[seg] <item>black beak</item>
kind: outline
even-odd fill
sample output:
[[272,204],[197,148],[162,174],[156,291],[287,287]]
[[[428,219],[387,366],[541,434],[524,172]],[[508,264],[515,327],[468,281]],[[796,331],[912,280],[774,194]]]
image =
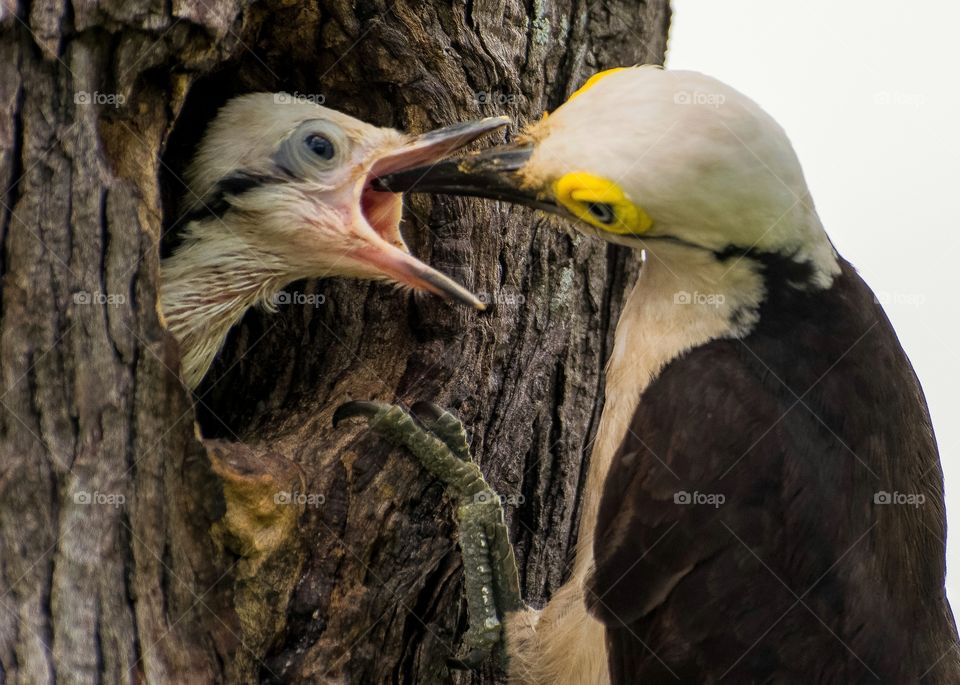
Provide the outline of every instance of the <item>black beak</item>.
[[373,180],[372,185],[376,190],[394,192],[416,192],[446,194],[486,198],[519,204],[566,216],[565,211],[551,199],[523,187],[519,171],[528,160],[533,150],[531,145],[506,145],[488,149],[459,158],[385,174]]
[[[408,169],[423,168],[453,154],[480,137],[508,125],[510,121],[507,116],[487,117],[481,120],[462,122],[447,126],[410,138],[406,144],[385,154],[375,161],[369,173],[374,177],[382,177]],[[375,190],[383,190],[377,186]]]

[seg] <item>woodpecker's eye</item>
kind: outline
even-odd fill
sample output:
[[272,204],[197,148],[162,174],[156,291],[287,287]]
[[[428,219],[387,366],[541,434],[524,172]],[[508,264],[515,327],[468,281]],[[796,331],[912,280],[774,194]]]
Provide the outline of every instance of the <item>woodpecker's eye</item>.
[[587,209],[592,217],[601,223],[608,225],[613,224],[616,218],[614,209],[610,204],[604,203],[588,203]]
[[335,153],[335,149],[333,143],[327,138],[319,134],[310,134],[305,138],[305,143],[310,150],[316,155],[324,160],[328,160],[332,159]]
[[631,199],[618,183],[610,179],[583,172],[570,172],[553,181],[552,187],[554,198],[574,216],[586,223],[610,233],[629,235],[639,235],[649,230],[653,222],[649,215]]

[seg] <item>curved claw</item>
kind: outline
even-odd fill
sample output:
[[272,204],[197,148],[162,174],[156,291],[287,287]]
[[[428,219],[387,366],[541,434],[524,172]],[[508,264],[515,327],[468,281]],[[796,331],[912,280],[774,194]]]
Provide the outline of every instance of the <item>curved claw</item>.
[[461,460],[471,462],[469,439],[462,423],[455,414],[429,401],[418,401],[411,408],[412,415],[426,428],[446,444],[449,449]]
[[384,403],[372,401],[350,401],[340,405],[335,411],[332,420],[332,426],[336,429],[343,420],[358,417],[369,419],[374,417],[380,411],[391,406]]
[[437,421],[445,413],[449,413],[445,409],[432,402],[422,400],[414,403],[411,408],[412,413],[419,419],[427,419],[431,421]]

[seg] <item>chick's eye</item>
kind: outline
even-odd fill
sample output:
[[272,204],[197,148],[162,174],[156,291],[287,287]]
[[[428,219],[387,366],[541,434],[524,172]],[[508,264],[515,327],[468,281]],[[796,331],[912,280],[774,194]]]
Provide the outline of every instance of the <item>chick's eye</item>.
[[310,134],[305,138],[305,143],[312,152],[324,160],[328,160],[332,159],[335,153],[335,149],[333,143],[327,138],[318,134]]
[[587,203],[587,209],[591,216],[599,222],[606,225],[610,225],[614,223],[616,218],[614,209],[610,204],[604,203]]

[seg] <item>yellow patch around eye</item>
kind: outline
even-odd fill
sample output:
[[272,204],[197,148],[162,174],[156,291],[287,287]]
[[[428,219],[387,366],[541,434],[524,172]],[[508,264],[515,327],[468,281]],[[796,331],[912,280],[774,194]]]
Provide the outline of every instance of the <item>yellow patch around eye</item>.
[[584,172],[573,172],[563,176],[553,183],[553,191],[557,200],[580,220],[603,230],[619,234],[641,234],[649,230],[653,223],[649,215],[640,207],[634,204],[614,181]]
[[590,77],[587,81],[568,98],[567,102],[571,101],[588,90],[605,77],[625,69],[625,67],[616,67],[599,72]]

